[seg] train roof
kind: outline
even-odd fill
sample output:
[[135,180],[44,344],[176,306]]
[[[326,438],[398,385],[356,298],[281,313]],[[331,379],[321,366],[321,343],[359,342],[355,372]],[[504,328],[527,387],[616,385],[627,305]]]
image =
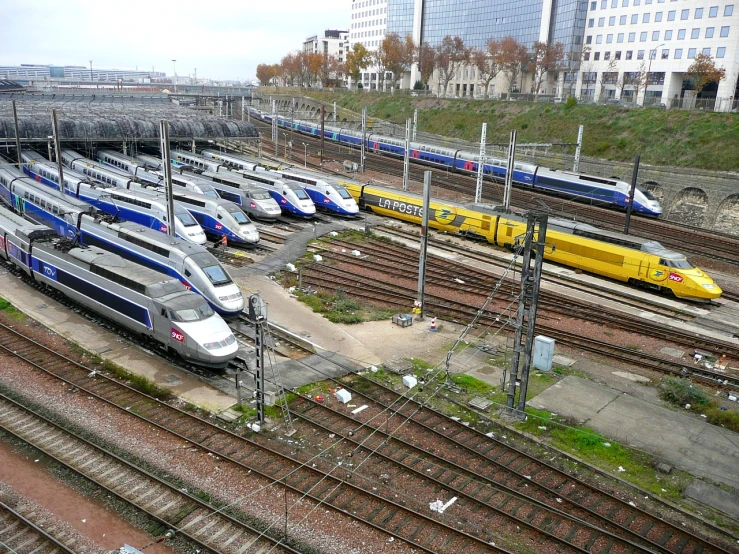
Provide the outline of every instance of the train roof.
[[25,237],[32,240],[49,239],[58,237],[55,231],[46,226],[32,223],[11,211],[2,204],[0,204],[0,228],[15,235]]
[[104,278],[115,282],[144,294],[153,298],[159,298],[186,291],[185,287],[179,280],[140,265],[130,262],[119,256],[94,246],[73,248],[68,253],[71,258],[89,266],[90,271]]
[[[680,260],[686,257],[682,254],[669,250],[656,241],[606,230],[587,224],[554,218],[549,218],[548,223],[548,228],[559,232],[591,239],[644,252],[672,260]],[[523,216],[512,214],[503,217],[524,221]]]

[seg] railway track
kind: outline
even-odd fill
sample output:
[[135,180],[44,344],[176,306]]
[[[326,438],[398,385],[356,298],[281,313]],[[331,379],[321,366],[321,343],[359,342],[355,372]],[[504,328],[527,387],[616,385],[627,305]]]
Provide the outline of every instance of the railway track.
[[[669,221],[638,217],[631,220],[631,232],[635,235],[657,240],[678,251],[711,258],[733,265],[739,265],[739,238]],[[541,209],[546,208],[555,216],[578,220],[621,232],[624,224],[623,213],[537,192],[530,189],[514,187],[512,194],[512,203],[522,208]],[[452,172],[444,168],[432,168],[434,172],[434,185],[468,196],[473,196],[477,180],[473,177]],[[403,161],[393,157],[380,155],[367,150],[365,164],[367,169],[400,177],[403,173]],[[359,162],[359,151],[344,145],[340,146],[330,141],[324,141],[324,158],[346,159]],[[502,184],[487,180],[483,189],[483,201],[499,203],[502,196]],[[419,164],[410,164],[410,179],[419,183],[423,182],[423,172],[430,168]],[[315,145],[320,144],[320,139],[302,134],[300,139]],[[314,164],[313,169],[326,170]],[[272,143],[265,137],[265,146]],[[270,126],[255,122],[266,128]],[[271,151],[267,146],[266,151]]]
[[[352,402],[370,407],[357,414],[348,414],[349,410],[338,402],[318,402],[306,396],[293,403],[292,414],[327,432],[334,433],[355,447],[355,460],[364,453],[381,458],[382,465],[366,470],[380,475],[394,465],[402,476],[402,482],[408,479],[427,479],[435,494],[443,498],[456,497],[462,505],[455,513],[455,519],[467,512],[489,514],[490,520],[502,514],[566,547],[589,552],[641,551],[669,553],[724,551],[721,547],[688,532],[680,524],[672,524],[506,444],[447,417],[360,374],[334,381],[353,393]],[[429,436],[433,437],[433,452],[427,445]]]
[[35,554],[75,554],[76,541],[71,537],[63,538],[66,533],[60,533],[56,526],[40,519],[32,514],[22,514],[4,503],[0,502],[0,545],[7,549],[6,551],[16,553],[27,552]]
[[86,394],[217,456],[245,472],[273,483],[279,488],[297,496],[304,502],[310,502],[351,518],[396,540],[406,543],[418,552],[435,553],[504,553],[509,551],[489,543],[486,529],[480,529],[477,536],[459,530],[428,513],[420,513],[395,501],[395,489],[352,477],[350,473],[318,456],[302,460],[281,452],[274,447],[249,438],[236,435],[190,413],[171,407],[101,374],[91,378],[89,369],[48,349],[5,326],[0,326],[0,346],[9,354],[29,362],[48,375],[76,387]]
[[[647,320],[624,312],[605,308],[603,305],[562,295],[548,290],[540,290],[540,306],[543,312],[570,316],[600,324],[609,325],[634,333],[647,334],[686,346],[724,354],[739,361],[739,346],[731,342],[708,338],[651,320]],[[481,296],[480,303],[492,291],[500,278],[496,275],[459,262],[427,256],[426,282]],[[373,266],[385,268],[388,274],[413,280],[418,276],[416,256],[417,252],[408,248],[385,243],[364,243],[360,248],[378,257],[372,261]],[[353,256],[334,251],[326,251],[324,258],[337,260],[345,264],[362,265],[362,261]],[[510,279],[500,287],[501,294],[518,295],[519,284]],[[357,244],[331,239],[327,242],[349,249],[355,248]]]
[[237,519],[224,513],[217,507],[207,503],[121,458],[75,433],[69,431],[30,408],[24,406],[0,394],[0,424],[4,430],[93,483],[110,494],[126,502],[158,523],[162,532],[172,529],[195,545],[212,551],[233,554],[243,552],[245,548],[262,551],[275,547],[275,552],[298,554],[298,550],[280,544],[279,540],[264,536],[260,531]]
[[[679,363],[646,353],[585,338],[579,334],[561,331],[555,327],[538,323],[537,331],[558,340],[560,344],[575,348],[579,348],[620,361],[626,361],[632,365],[667,374],[694,378],[711,385],[736,389],[739,385],[739,378]],[[355,273],[325,266],[321,266],[320,270],[312,269],[303,270],[303,283],[319,288],[333,290],[340,288],[351,295],[361,298],[367,302],[386,304],[403,311],[407,311],[417,297],[415,288],[389,284],[383,280],[359,277]],[[427,311],[445,319],[467,325],[479,308],[472,305],[454,301],[426,293]],[[488,311],[479,318],[479,326],[495,328],[506,324],[505,319],[495,312]]]

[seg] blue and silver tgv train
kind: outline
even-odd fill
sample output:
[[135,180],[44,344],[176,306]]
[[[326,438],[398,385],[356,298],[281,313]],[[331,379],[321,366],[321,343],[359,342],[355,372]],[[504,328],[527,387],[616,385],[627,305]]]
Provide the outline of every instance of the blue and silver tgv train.
[[198,222],[206,233],[219,239],[226,235],[229,244],[235,244],[241,246],[254,246],[258,244],[260,237],[257,229],[245,213],[235,204],[227,200],[210,198],[200,195],[177,190],[173,192],[173,200],[185,207]]
[[[269,170],[285,180],[295,182],[304,188],[318,210],[322,210],[344,216],[355,216],[359,211],[355,201],[347,191],[339,183],[330,182],[321,175],[296,170],[295,168],[285,169],[276,166]],[[247,159],[241,156],[206,149],[202,151],[202,155],[232,168],[237,171],[242,170],[256,172],[263,171],[263,165],[256,160]]]
[[272,197],[278,204],[282,211],[291,215],[304,218],[310,218],[314,216],[316,211],[315,205],[302,186],[297,183],[283,179],[269,172],[259,171],[237,170],[233,174],[240,176],[246,181],[258,186],[269,192]]
[[131,262],[96,247],[83,247],[49,235],[54,232],[44,227],[15,219],[7,210],[0,208],[0,258],[9,261],[37,282],[42,283],[130,331],[153,342],[164,350],[176,353],[193,364],[216,369],[224,368],[236,355],[239,345],[228,326],[219,315],[215,313],[201,297],[188,290],[177,280]]
[[207,179],[219,196],[238,205],[247,214],[254,219],[273,222],[281,213],[279,205],[266,190],[246,181],[238,174],[230,172],[224,172],[214,173],[206,171],[198,175],[198,178]]
[[[624,209],[629,203],[630,185],[624,181],[549,169],[530,163],[516,163],[513,170],[513,182],[545,192],[595,204]],[[449,168],[459,172],[477,174],[480,156],[475,153],[416,142],[411,142],[409,157],[412,162]],[[365,147],[371,151],[401,157],[405,155],[405,140],[374,134],[368,134],[365,139]],[[638,186],[631,205],[635,213],[657,217],[662,213],[661,205],[648,190]],[[325,139],[357,147],[362,143],[361,133],[351,129],[324,127]],[[491,179],[503,180],[508,170],[506,160],[487,156],[482,173]],[[299,132],[320,137],[320,126],[312,122],[294,121],[278,116],[278,125],[286,127],[291,127]],[[257,118],[271,123],[272,116],[252,109],[252,114]]]
[[[65,175],[65,193],[90,204],[104,212],[141,225],[166,233],[168,229],[166,200],[160,195],[138,190],[127,190],[110,184],[96,185],[90,183],[86,176],[69,170]],[[40,161],[36,153],[24,152],[24,171],[34,179],[59,191],[58,170],[52,164]],[[206,243],[205,233],[193,216],[179,204],[175,204],[175,234],[182,239],[202,245]],[[84,166],[75,161],[76,166],[93,175],[103,171],[95,167]]]

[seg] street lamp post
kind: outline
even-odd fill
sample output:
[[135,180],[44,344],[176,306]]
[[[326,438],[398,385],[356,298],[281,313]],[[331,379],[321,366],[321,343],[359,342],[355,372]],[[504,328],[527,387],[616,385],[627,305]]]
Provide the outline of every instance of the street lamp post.
[[172,58],[173,67],[173,71],[174,77],[173,75],[174,89],[174,93],[177,93],[177,82],[176,65],[176,60]]
[[[658,49],[665,45],[665,43],[663,43],[650,50],[648,70],[644,89],[645,93],[645,99],[643,103],[645,106],[647,89],[649,84],[649,80],[651,72],[651,68],[652,60],[656,57]],[[635,101],[636,103],[636,98]]]

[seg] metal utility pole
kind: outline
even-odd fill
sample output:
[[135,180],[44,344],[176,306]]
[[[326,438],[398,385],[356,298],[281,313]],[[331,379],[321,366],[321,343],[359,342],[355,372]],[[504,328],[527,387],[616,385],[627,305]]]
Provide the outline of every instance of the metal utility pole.
[[360,172],[364,172],[365,167],[366,149],[366,145],[365,143],[366,139],[367,117],[367,107],[362,108],[361,133],[362,141],[361,139],[360,160]]
[[417,135],[418,119],[418,110],[414,108],[413,122],[412,139],[415,143]]
[[243,95],[241,98],[241,120],[244,121],[245,117],[245,112],[244,114],[245,108],[245,98]]
[[334,126],[336,125],[337,121],[337,104],[335,101],[333,104],[333,122]]
[[[540,285],[548,218],[547,214],[535,212],[529,212],[527,222],[521,271],[521,287],[516,320],[514,346],[509,375],[507,399],[507,414],[512,415],[516,414],[520,418],[524,417],[529,373],[531,362]],[[532,244],[536,240],[535,253],[535,261],[533,272],[530,266],[532,254]],[[519,372],[520,358],[522,352],[524,354],[523,365]],[[515,408],[517,387],[519,390],[518,404]],[[525,327],[525,345],[522,341]]]
[[432,171],[424,171],[423,205],[422,207],[423,213],[422,217],[421,238],[419,264],[418,291],[418,298],[420,312],[418,316],[418,321],[423,321],[424,317],[424,301],[427,251],[428,243],[428,233],[429,211],[431,191],[431,183]]
[[410,153],[411,119],[409,117],[406,121],[405,138],[404,164],[403,169],[403,191],[407,191],[409,184],[409,175],[410,167],[409,163]]
[[255,354],[256,358],[255,363],[255,387],[257,407],[257,416],[260,424],[264,424],[265,419],[264,415],[265,399],[264,372],[264,326],[267,320],[267,311],[261,296],[256,294],[249,297],[248,318],[255,326]]
[[633,200],[637,183],[640,161],[640,155],[637,155],[635,159],[632,177],[630,192],[628,200],[624,230],[624,234],[629,234],[630,222],[633,205]]
[[503,202],[506,212],[510,206],[510,199],[512,190],[513,172],[515,160],[515,154],[517,130],[511,130],[508,153],[504,192]]
[[61,192],[65,190],[63,170],[59,132],[59,130],[56,109],[52,109],[52,126],[54,141],[56,161],[57,161],[57,167],[59,175],[59,183]]
[[12,108],[14,124],[17,153],[18,169],[22,171],[21,142],[20,144],[19,126],[18,121],[16,104],[15,100],[12,100]]
[[573,166],[573,172],[579,172],[582,142],[584,129],[584,125],[580,125],[578,133],[577,145],[575,155]]
[[320,164],[322,167],[324,159],[325,135],[324,131],[325,127],[325,107],[323,104],[321,107],[321,145]]
[[478,164],[478,168],[476,184],[475,201],[477,203],[481,202],[481,198],[484,173],[484,169],[486,150],[486,141],[487,123],[483,123],[482,127],[480,143],[480,150]]
[[172,187],[172,180],[170,156],[170,149],[168,121],[164,119],[160,121],[160,135],[162,158],[165,176],[165,183],[167,202],[167,234],[173,238],[175,235],[174,203]]
[[292,146],[294,134],[294,122],[295,102],[295,98],[291,96],[291,117],[290,138],[290,144],[292,148]]

